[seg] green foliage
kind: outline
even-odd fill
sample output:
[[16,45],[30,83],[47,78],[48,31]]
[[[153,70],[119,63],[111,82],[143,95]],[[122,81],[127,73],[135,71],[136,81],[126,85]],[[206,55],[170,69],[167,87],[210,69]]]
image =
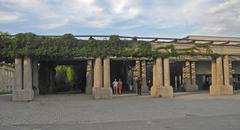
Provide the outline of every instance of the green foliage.
[[61,75],[65,75],[66,76],[66,80],[70,82],[72,82],[74,78],[73,79],[74,75],[74,72],[73,67],[69,66],[61,65],[57,66],[56,65],[56,69],[55,67],[57,77],[61,77]]
[[[193,47],[185,49],[176,49],[174,45],[163,46],[153,49],[152,45],[148,42],[144,41],[137,41],[136,39],[130,40],[120,40],[119,35],[113,35],[107,40],[96,40],[90,36],[89,40],[81,40],[77,39],[71,34],[66,34],[61,37],[48,37],[38,36],[32,33],[20,33],[13,37],[9,36],[9,34],[5,33],[0,33],[0,57],[17,57],[21,56],[40,57],[81,57],[79,56],[86,57],[95,57],[99,56],[103,57],[108,56],[131,57],[146,57],[151,58],[172,56],[189,55],[201,55],[206,56],[217,55],[212,52],[208,45],[194,45]],[[205,51],[201,53],[201,49],[205,49]]]

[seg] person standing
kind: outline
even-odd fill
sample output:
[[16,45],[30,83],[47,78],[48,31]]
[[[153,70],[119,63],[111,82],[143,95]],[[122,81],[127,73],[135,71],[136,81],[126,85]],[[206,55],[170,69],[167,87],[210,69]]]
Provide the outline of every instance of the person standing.
[[119,79],[118,84],[118,91],[120,95],[122,93],[123,81],[122,83],[121,79]]
[[142,84],[140,76],[137,80],[137,94],[140,95],[141,95]]
[[147,84],[149,92],[151,90],[151,86],[152,86],[151,84],[151,80],[148,80]]
[[116,79],[115,79],[112,84],[113,84],[114,95],[115,94],[119,93],[117,92],[118,84],[118,83]]

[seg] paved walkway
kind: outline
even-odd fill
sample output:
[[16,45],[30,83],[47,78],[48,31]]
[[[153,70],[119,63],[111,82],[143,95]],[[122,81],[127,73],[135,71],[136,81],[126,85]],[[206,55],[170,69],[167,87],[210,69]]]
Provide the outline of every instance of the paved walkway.
[[[204,93],[176,93],[174,98],[170,99],[156,98],[152,98],[148,95],[142,96],[137,96],[132,94],[121,96],[123,95],[114,96],[112,100],[93,100],[92,96],[76,94],[47,95],[35,97],[34,101],[28,102],[11,102],[11,98],[10,95],[0,95],[0,130],[17,129],[31,129],[35,128],[48,129],[81,129],[117,129],[118,127],[122,129],[138,129],[141,125],[141,129],[173,129],[177,128],[186,129],[191,128],[195,129],[199,127],[207,128],[206,123],[212,129],[215,125],[210,126],[212,123],[217,125],[219,129],[230,128],[238,130],[240,129],[240,94],[238,93],[233,96],[210,97],[207,93],[203,92]],[[187,124],[190,122],[196,125]]]

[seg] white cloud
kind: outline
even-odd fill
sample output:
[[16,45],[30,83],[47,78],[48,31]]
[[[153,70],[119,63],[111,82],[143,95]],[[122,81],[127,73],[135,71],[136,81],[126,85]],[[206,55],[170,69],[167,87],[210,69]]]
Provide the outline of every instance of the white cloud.
[[55,23],[49,23],[37,25],[31,26],[36,28],[48,30],[49,29],[53,29],[65,26],[68,22],[67,20],[61,20],[63,21],[59,21]]
[[[30,21],[34,19],[39,22],[31,26],[42,29],[49,29],[60,28],[72,24],[78,24],[85,26],[99,28],[104,28],[129,29],[145,27],[153,27],[157,29],[165,29],[179,27],[188,27],[192,26],[196,29],[195,33],[211,33],[240,32],[239,24],[240,25],[240,0],[171,0],[167,1],[161,0],[153,0],[149,1],[141,0],[100,0],[102,1],[94,0],[69,0],[65,1],[61,0],[0,0],[0,5],[11,12],[5,12],[7,11],[0,12],[0,22],[7,22],[25,19]],[[12,12],[18,12],[17,14]]]
[[207,32],[207,33],[211,32],[220,33],[239,33],[240,31],[240,26],[239,28],[240,22],[240,9],[239,11],[240,5],[240,1],[238,0],[226,0],[225,2],[221,3],[216,6],[212,7],[208,12],[207,16],[205,18],[205,27],[204,25],[201,29],[202,32]]
[[[66,1],[54,0],[53,1],[49,0],[21,0],[21,2],[17,0],[0,0],[0,4],[7,8],[14,10],[26,15],[31,14],[36,17],[37,17],[40,22],[46,23],[46,21],[51,21],[51,23],[47,23],[45,27],[51,27],[48,29],[56,28],[64,26],[61,21],[64,20],[69,21],[64,23],[66,25],[72,23],[76,23],[94,27],[104,27],[111,26],[112,23],[117,20],[126,20],[135,18],[140,12],[138,8],[133,4],[135,0],[121,0],[120,3],[115,1],[106,1],[106,4],[110,6],[110,8],[100,3],[96,0],[70,0]],[[51,26],[53,25],[62,25],[60,26]],[[33,18],[25,18],[31,20]],[[35,26],[38,27],[39,25]]]
[[0,23],[5,23],[14,22],[18,20],[19,18],[18,14],[16,14],[5,12],[0,11]]
[[130,19],[134,18],[138,16],[140,12],[140,6],[138,2],[135,1],[137,0],[121,0],[117,1],[109,0],[108,3],[110,5],[109,9],[110,8],[111,13],[114,18],[115,15],[115,18],[126,18]]

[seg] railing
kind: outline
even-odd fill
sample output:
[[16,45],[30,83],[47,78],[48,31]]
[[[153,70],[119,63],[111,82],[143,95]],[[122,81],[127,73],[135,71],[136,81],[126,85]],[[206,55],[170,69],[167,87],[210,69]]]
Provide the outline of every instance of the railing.
[[14,86],[14,77],[15,71],[13,66],[6,64],[0,64],[0,93],[7,93],[11,92]]

